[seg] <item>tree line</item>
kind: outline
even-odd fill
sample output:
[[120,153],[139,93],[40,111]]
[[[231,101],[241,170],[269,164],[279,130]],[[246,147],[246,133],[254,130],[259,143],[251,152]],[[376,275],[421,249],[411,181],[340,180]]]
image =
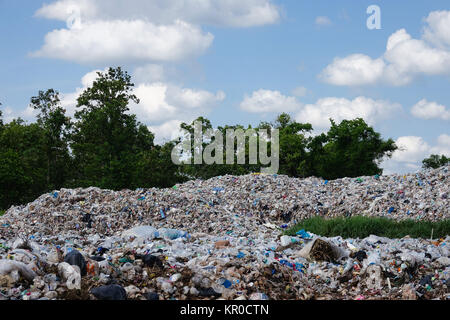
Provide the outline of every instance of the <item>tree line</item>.
[[[154,134],[129,111],[129,102],[139,103],[139,99],[133,94],[133,84],[127,72],[118,67],[99,73],[92,86],[84,90],[77,99],[77,110],[73,119],[68,116],[61,103],[58,91],[52,89],[41,91],[30,100],[30,105],[38,111],[37,122],[27,123],[19,118],[5,124],[0,110],[0,209],[31,201],[43,193],[58,189],[95,186],[114,190],[157,187],[169,187],[192,178],[208,178],[224,174],[241,175],[260,170],[261,164],[227,165],[195,165],[187,162],[178,166],[171,161],[171,151],[181,138],[159,145],[154,143]],[[327,132],[312,137],[312,125],[295,122],[288,114],[282,113],[271,123],[262,121],[256,128],[279,128],[280,144],[280,173],[295,177],[317,176],[326,179],[382,174],[379,164],[385,156],[391,156],[397,147],[392,139],[385,140],[361,119],[345,120],[338,124],[331,120],[331,129]],[[240,124],[217,128],[223,131],[229,129],[249,129]],[[205,129],[213,127],[207,118],[200,117]],[[182,129],[193,131],[193,124],[181,124]]]

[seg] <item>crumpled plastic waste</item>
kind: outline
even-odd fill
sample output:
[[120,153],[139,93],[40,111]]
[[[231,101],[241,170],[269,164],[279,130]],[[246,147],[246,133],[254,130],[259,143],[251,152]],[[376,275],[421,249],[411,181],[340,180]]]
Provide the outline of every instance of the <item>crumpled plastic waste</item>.
[[127,298],[127,294],[125,289],[121,286],[116,284],[112,284],[112,285],[103,286],[96,288],[92,288],[91,292],[97,299],[102,300],[126,300]]
[[143,189],[114,191],[95,188],[62,189],[48,193],[25,205],[11,207],[0,219],[0,291],[2,299],[132,299],[136,300],[199,299],[255,300],[274,299],[449,299],[448,286],[450,271],[450,237],[425,239],[391,239],[372,235],[363,239],[347,239],[317,235],[303,229],[293,236],[283,235],[283,231],[305,218],[319,216],[330,218],[361,214],[367,216],[436,221],[449,218],[449,166],[434,170],[424,170],[416,174],[347,178],[327,181],[317,178],[300,179],[277,175],[222,176],[206,180],[194,180],[166,189]]

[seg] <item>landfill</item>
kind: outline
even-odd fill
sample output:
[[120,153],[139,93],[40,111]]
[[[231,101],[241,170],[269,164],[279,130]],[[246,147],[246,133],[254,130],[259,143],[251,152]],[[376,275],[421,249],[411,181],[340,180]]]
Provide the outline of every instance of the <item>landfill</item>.
[[450,236],[440,239],[415,239],[408,237],[392,239],[372,235],[363,239],[327,238],[302,229],[294,236],[284,235],[284,231],[302,219],[317,216],[329,218],[359,215],[390,218],[395,220],[414,219],[422,221],[438,221],[449,218],[450,166],[437,169],[428,169],[413,174],[370,176],[329,181],[314,177],[303,179],[277,175],[252,174],[243,176],[221,176],[206,180],[194,180],[166,189],[144,189],[115,191],[96,188],[63,189],[44,194],[29,204],[11,207],[0,219],[0,300],[197,300],[204,299],[247,300],[387,300],[450,299],[448,286],[450,267]]

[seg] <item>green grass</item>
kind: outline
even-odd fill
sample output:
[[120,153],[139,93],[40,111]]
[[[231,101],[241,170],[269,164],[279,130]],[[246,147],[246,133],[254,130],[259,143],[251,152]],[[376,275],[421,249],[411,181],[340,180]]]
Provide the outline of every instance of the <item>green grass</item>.
[[3,216],[4,215],[6,211],[4,210],[0,210],[0,216]]
[[321,217],[316,217],[304,220],[286,231],[284,234],[294,236],[298,230],[304,229],[315,234],[328,237],[341,236],[344,238],[364,238],[372,234],[385,237],[394,238],[401,238],[408,235],[414,238],[424,238],[429,239],[433,229],[433,239],[444,237],[450,234],[450,220],[445,220],[438,222],[432,222],[411,220],[397,221],[386,218],[374,218],[358,216],[347,218],[341,218],[325,219]]

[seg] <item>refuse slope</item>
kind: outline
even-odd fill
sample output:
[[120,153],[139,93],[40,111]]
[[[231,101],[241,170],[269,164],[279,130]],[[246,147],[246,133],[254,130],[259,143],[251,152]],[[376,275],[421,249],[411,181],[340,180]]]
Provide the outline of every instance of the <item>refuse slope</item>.
[[[294,237],[281,239],[280,226],[291,226],[301,219],[318,215],[328,217],[359,215],[434,221],[449,218],[449,166],[434,170],[428,170],[415,174],[349,178],[327,181],[317,178],[297,179],[279,175],[222,176],[204,181],[195,180],[166,189],[146,189],[114,191],[94,188],[55,191],[43,195],[30,204],[10,208],[0,220],[0,253],[5,269],[0,271],[0,298],[53,299],[93,298],[92,288],[113,283],[124,285],[128,298],[139,299],[156,292],[160,298],[238,298],[305,299],[402,298],[408,291],[410,297],[445,298],[449,267],[448,237],[442,240],[369,238],[363,239],[322,238],[321,245],[313,245],[319,237],[313,234],[310,238]],[[67,288],[76,285],[65,282],[65,278],[78,279],[74,274],[58,274],[57,266],[68,271],[62,258],[73,250],[79,250],[87,261],[89,273],[81,279],[78,292]],[[3,262],[7,259],[26,264],[37,275],[32,282],[18,276],[20,270],[14,271],[14,266]],[[334,261],[326,250],[333,252],[339,249],[344,254]],[[308,246],[320,251],[310,255],[300,254]],[[422,279],[427,275],[432,275],[429,282]],[[322,262],[318,257],[328,257]]]

